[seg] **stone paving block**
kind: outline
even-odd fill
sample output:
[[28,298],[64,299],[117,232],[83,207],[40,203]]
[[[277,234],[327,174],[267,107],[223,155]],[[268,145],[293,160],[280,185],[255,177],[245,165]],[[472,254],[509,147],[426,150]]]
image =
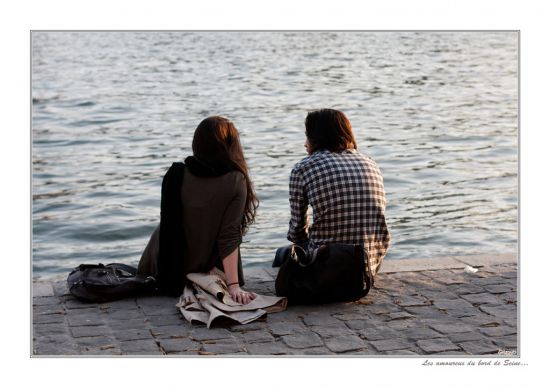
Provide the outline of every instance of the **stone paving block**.
[[61,302],[58,297],[52,296],[48,297],[34,297],[32,300],[33,306],[59,305]]
[[243,325],[237,324],[228,327],[228,330],[235,332],[241,333],[249,331],[264,330],[268,330],[268,325],[266,320],[257,320]]
[[463,263],[452,257],[441,257],[436,260],[432,259],[397,260],[385,260],[382,265],[380,271],[384,273],[403,271],[420,271],[424,272],[436,269],[458,268],[465,267]]
[[247,283],[260,282],[271,282],[275,279],[273,276],[273,274],[267,271],[263,268],[251,268],[247,270],[247,271],[246,277]]
[[435,338],[433,339],[429,339],[421,340],[417,341],[417,345],[424,351],[429,354],[437,353],[447,351],[455,351],[461,349],[447,338]]
[[309,329],[320,335],[324,339],[337,336],[350,335],[354,335],[354,332],[347,327],[342,321],[339,325],[327,325],[311,326]]
[[500,348],[504,350],[507,349],[513,349],[517,348],[518,344],[517,335],[507,335],[509,336],[497,337],[492,337],[491,340]]
[[39,337],[41,336],[45,336],[59,334],[69,334],[67,325],[64,323],[46,323],[42,324],[33,324],[33,336]]
[[515,319],[517,316],[517,308],[515,305],[495,306],[488,306],[482,305],[479,309],[486,313],[494,316],[498,318],[509,319]]
[[127,341],[134,340],[149,339],[153,337],[149,329],[130,329],[122,330],[113,330],[113,334],[116,339],[120,341]]
[[226,338],[226,339],[203,341],[202,346],[203,351],[214,354],[229,354],[242,352],[246,351],[246,347],[244,344],[237,341],[233,338]]
[[313,347],[315,348],[311,348],[296,350],[292,350],[290,354],[297,355],[312,356],[321,355],[325,356],[330,355],[335,355],[325,347]]
[[74,340],[69,333],[63,333],[61,334],[50,334],[50,335],[37,338],[35,338],[35,342],[48,343],[53,344],[74,343]]
[[496,295],[500,298],[500,300],[504,301],[505,304],[513,304],[517,302],[517,293],[515,292],[509,292],[505,293]]
[[156,341],[152,339],[146,340],[125,341],[120,343],[120,348],[124,354],[143,355],[162,355],[163,353],[158,346]]
[[487,339],[478,331],[469,331],[471,332],[455,333],[451,333],[446,335],[446,337],[450,340],[455,343],[459,343],[473,341],[477,341]]
[[140,309],[142,313],[146,316],[157,316],[161,315],[162,316],[175,315],[179,317],[182,313],[174,306],[140,306]]
[[479,309],[473,306],[469,308],[457,309],[453,309],[445,310],[445,313],[450,317],[462,320],[463,318],[475,316],[479,315],[480,313]]
[[46,324],[57,323],[61,324],[65,322],[66,320],[66,315],[64,314],[55,314],[37,315],[33,314],[33,316],[32,320],[33,324]]
[[433,324],[433,323],[428,325],[433,329],[443,334],[460,333],[470,332],[475,329],[472,326],[461,323],[439,323]]
[[66,299],[63,303],[64,306],[68,309],[84,309],[97,308],[97,305],[83,302],[75,298],[71,297]]
[[59,297],[60,296],[70,295],[70,293],[67,287],[67,282],[65,281],[54,281],[56,282],[52,282],[52,284],[54,291],[54,295]]
[[[388,296],[392,298],[396,298],[413,297],[418,295],[417,290],[403,286],[396,288],[387,288],[379,290],[379,294]],[[371,296],[370,301],[374,302],[377,298],[377,295],[372,291],[369,295]]]
[[397,320],[410,319],[415,317],[409,313],[405,311],[401,311],[399,312],[389,313],[388,316],[389,320]]
[[342,313],[334,314],[333,317],[343,322],[352,321],[368,320],[372,320],[373,316],[370,315],[363,312],[350,312],[348,313]]
[[471,294],[482,293],[487,291],[482,287],[471,283],[463,283],[465,284],[456,285],[452,285],[448,287],[449,292],[450,292],[455,295]]
[[479,329],[481,333],[489,337],[499,337],[506,336],[512,334],[517,334],[517,328],[510,327],[506,326],[498,326],[496,327],[491,327],[481,328]]
[[468,283],[468,277],[467,277],[462,274],[451,273],[447,276],[439,277],[439,274],[435,276],[434,280],[443,284],[447,286],[461,286],[466,283]]
[[466,317],[461,319],[461,321],[467,324],[478,327],[489,327],[498,326],[502,324],[503,320],[487,314],[482,312],[476,316]]
[[111,301],[103,303],[100,303],[99,306],[103,306],[104,307],[109,306],[113,310],[133,310],[137,308],[136,298],[125,298],[127,299],[123,299]]
[[511,327],[517,328],[518,321],[516,317],[515,319],[506,319],[505,318],[504,323]]
[[123,355],[122,350],[116,345],[109,344],[104,346],[96,347],[90,347],[80,348],[80,354],[87,356],[108,356]]
[[166,354],[169,354],[178,352],[197,351],[201,349],[201,344],[192,340],[188,338],[175,339],[171,339],[159,339],[158,341],[160,346]]
[[232,333],[228,330],[224,328],[216,328],[206,329],[206,327],[194,327],[191,331],[189,335],[192,338],[198,341],[209,340],[215,340],[222,339],[233,338]]
[[444,310],[464,310],[469,309],[473,307],[472,304],[462,299],[450,299],[448,300],[435,300],[434,302],[434,306],[439,309]]
[[326,325],[337,324],[341,323],[341,321],[329,315],[325,312],[321,313],[314,313],[308,314],[303,318],[304,324],[308,326],[321,325],[319,324]]
[[385,323],[386,327],[395,330],[400,333],[411,328],[425,326],[423,322],[416,319],[403,319],[401,320],[394,320],[386,322]]
[[499,272],[499,276],[503,277],[504,278],[517,280],[517,271],[504,271],[500,273]]
[[33,345],[33,354],[43,356],[64,356],[79,355],[80,351],[77,345],[73,343],[47,343],[39,342]]
[[267,273],[267,275],[271,277],[272,280],[275,280],[277,276],[279,268],[267,267],[269,268],[263,268],[263,271]]
[[396,350],[388,351],[384,353],[385,355],[400,356],[418,356],[418,352],[413,351],[404,349],[402,350]]
[[471,281],[472,284],[485,288],[486,286],[497,285],[497,286],[502,285],[505,280],[499,276],[490,276],[486,277],[480,277],[472,278]]
[[176,298],[165,296],[143,296],[135,299],[135,304],[141,307],[153,307],[157,306],[164,307],[172,307],[176,310],[177,309],[175,306],[178,302],[180,298]]
[[517,255],[515,252],[513,253],[494,254],[488,255],[478,255],[456,256],[455,257],[457,260],[471,266],[478,266],[491,267],[497,265],[508,264],[512,264],[517,265]]
[[66,313],[64,308],[63,305],[59,304],[53,304],[55,305],[34,306],[33,307],[33,314],[36,315],[59,314],[64,314]]
[[385,352],[386,351],[398,350],[409,349],[414,345],[407,340],[402,338],[393,338],[391,339],[387,339],[372,341],[368,342],[373,346],[379,351]]
[[402,307],[422,306],[431,305],[432,303],[431,301],[424,297],[420,296],[413,296],[406,295],[395,298],[394,303]]
[[122,354],[122,350],[120,349],[120,345],[117,341],[112,338],[107,336],[101,337],[86,337],[78,338],[74,341],[77,343],[79,350],[82,355],[117,355]]
[[107,335],[111,333],[111,330],[107,326],[101,325],[103,326],[78,326],[70,327],[71,335],[76,338],[81,337],[97,337]]
[[402,311],[400,307],[391,303],[381,303],[375,302],[373,305],[369,306],[369,313],[377,315],[384,314],[386,314],[394,312]]
[[247,343],[269,342],[273,342],[276,339],[266,330],[254,330],[252,331],[248,331],[238,334],[238,337]]
[[[426,298],[431,305],[434,300],[441,300],[458,299],[457,293],[449,291],[449,288],[438,288],[436,289],[419,289],[418,292],[419,295]],[[481,292],[485,291],[483,288],[479,287],[477,292]]]
[[301,322],[275,322],[273,323],[268,323],[268,328],[274,336],[279,336],[286,335],[294,333],[306,331],[307,329],[305,325]]
[[160,316],[147,316],[146,321],[150,323],[152,327],[153,326],[158,327],[163,326],[186,325],[190,325],[182,316],[172,315],[162,315]]
[[123,320],[136,319],[145,318],[141,311],[134,307],[134,309],[118,309],[114,308],[105,312],[106,319],[111,320]]
[[257,343],[246,344],[245,347],[249,355],[285,355],[290,353],[291,349],[285,345],[280,341],[275,342]]
[[465,294],[460,296],[467,301],[475,306],[483,304],[488,305],[497,305],[501,304],[501,300],[492,294],[490,293],[479,293],[475,294]]
[[468,354],[475,355],[497,354],[500,348],[488,339],[484,339],[482,340],[459,343],[459,346],[467,352]]
[[51,297],[55,296],[53,286],[50,282],[33,282],[32,292],[32,296],[33,298],[44,297]]
[[70,326],[100,326],[105,325],[104,314],[93,313],[77,314],[73,314],[69,313],[67,316],[67,320]]
[[357,336],[355,335],[343,335],[325,339],[325,344],[327,348],[331,351],[336,353],[340,353],[347,352],[355,350],[363,349],[367,347],[366,342]]
[[440,333],[427,327],[411,327],[401,332],[400,336],[414,340],[427,339],[438,338],[444,335]]
[[282,341],[291,348],[300,349],[306,348],[310,347],[323,346],[324,344],[320,337],[316,333],[308,331],[299,332],[292,334],[286,335],[282,337]]
[[445,351],[443,352],[439,352],[435,355],[440,356],[452,356],[456,355],[463,356],[468,354],[464,351]]
[[157,327],[151,328],[151,335],[158,339],[168,339],[173,338],[171,339],[185,338],[189,336],[192,330],[191,325],[174,325],[172,326],[167,326]]
[[373,341],[397,338],[399,337],[399,332],[393,329],[383,326],[372,326],[367,328],[356,331],[359,335],[369,341]]
[[426,318],[441,319],[446,317],[447,315],[445,312],[440,310],[433,306],[424,306],[420,307],[415,306],[411,307],[405,307],[403,310],[417,317]]
[[350,329],[355,330],[362,330],[372,328],[372,327],[380,324],[380,318],[379,318],[375,320],[373,319],[368,320],[362,319],[354,319],[347,321],[345,321],[345,323]]
[[493,294],[502,294],[507,293],[514,292],[516,288],[514,286],[499,284],[495,285],[487,285],[483,287],[489,292]]
[[136,318],[125,320],[107,320],[109,325],[113,330],[126,329],[142,329],[144,330],[150,328],[149,321],[145,317]]
[[301,319],[297,316],[299,315],[295,310],[294,312],[293,307],[289,307],[287,310],[280,312],[272,314],[268,314],[267,317],[267,323],[270,324],[277,322],[294,322],[299,320]]

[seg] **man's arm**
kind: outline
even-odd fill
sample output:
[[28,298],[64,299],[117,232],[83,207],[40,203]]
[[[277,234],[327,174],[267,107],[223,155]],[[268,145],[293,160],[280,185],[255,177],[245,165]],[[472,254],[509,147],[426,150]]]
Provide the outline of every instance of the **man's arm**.
[[302,175],[299,169],[294,168],[291,172],[289,184],[289,197],[291,216],[287,238],[290,241],[303,246],[307,244],[309,238],[308,235],[308,217],[307,212],[308,206],[308,202],[306,190]]

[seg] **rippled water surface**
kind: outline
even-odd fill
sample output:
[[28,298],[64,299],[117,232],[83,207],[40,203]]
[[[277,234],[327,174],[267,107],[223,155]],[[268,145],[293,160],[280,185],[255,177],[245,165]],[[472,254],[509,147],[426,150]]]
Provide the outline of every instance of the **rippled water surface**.
[[292,165],[304,157],[304,119],[308,110],[330,106],[344,111],[352,123],[360,151],[376,159],[384,176],[388,201],[387,218],[394,239],[387,260],[397,259],[514,251],[517,245],[518,197],[518,34],[509,32],[184,32],[36,32],[32,34],[32,116],[33,276],[38,277],[59,276],[80,263],[120,261],[135,264],[159,218],[161,178],[171,163],[189,155],[193,131],[203,118],[218,113],[233,120],[240,132],[256,189],[261,202],[256,223],[250,230],[241,249],[245,266],[270,265],[275,248],[285,244],[289,213],[287,194],[288,175]]

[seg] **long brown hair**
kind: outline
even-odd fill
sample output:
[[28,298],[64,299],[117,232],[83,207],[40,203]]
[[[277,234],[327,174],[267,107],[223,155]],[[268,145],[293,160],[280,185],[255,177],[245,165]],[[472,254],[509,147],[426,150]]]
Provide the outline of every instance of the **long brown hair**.
[[198,126],[195,131],[192,146],[194,156],[206,163],[212,168],[222,170],[228,168],[239,171],[243,174],[246,182],[247,192],[244,215],[241,224],[241,228],[244,235],[248,229],[248,225],[254,222],[255,217],[259,202],[256,196],[252,182],[249,176],[247,164],[245,160],[243,150],[241,145],[238,131],[232,122],[226,118],[219,116],[212,116],[203,120]]
[[318,150],[325,149],[330,151],[339,153],[347,149],[357,149],[357,146],[350,122],[343,112],[333,109],[322,109],[309,112],[305,120],[306,134],[312,148],[313,152]]

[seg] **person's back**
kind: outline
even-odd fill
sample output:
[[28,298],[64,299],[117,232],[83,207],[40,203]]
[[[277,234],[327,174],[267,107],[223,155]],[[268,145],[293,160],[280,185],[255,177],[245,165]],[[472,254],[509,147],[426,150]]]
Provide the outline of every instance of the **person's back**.
[[[331,243],[364,244],[373,273],[377,273],[390,244],[390,234],[386,224],[385,215],[386,201],[382,176],[378,167],[374,160],[358,152],[349,122],[341,112],[326,109],[310,113],[306,120],[307,148],[310,155],[296,164],[291,173],[289,187],[289,197],[291,208],[291,219],[289,225],[288,239],[311,251],[324,244]],[[308,204],[313,209],[313,223],[309,221],[307,215]]]

